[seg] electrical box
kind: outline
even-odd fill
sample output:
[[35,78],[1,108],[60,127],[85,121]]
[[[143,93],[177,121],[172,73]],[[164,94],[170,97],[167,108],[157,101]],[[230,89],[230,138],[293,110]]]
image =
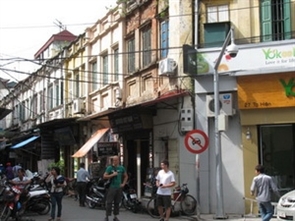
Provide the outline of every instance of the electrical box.
[[193,108],[185,108],[181,109],[181,114],[180,118],[181,124],[181,131],[185,132],[193,130],[193,124],[194,126],[193,118],[194,120],[193,113]]

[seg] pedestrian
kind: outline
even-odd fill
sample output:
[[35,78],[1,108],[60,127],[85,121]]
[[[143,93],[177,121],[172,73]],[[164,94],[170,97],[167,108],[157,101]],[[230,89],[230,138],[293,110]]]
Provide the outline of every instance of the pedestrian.
[[79,204],[81,207],[85,207],[86,193],[87,182],[89,181],[89,174],[87,170],[85,170],[85,163],[83,162],[80,163],[80,168],[77,172],[77,190],[79,197]]
[[276,194],[279,198],[280,196],[277,186],[276,186],[271,177],[265,174],[265,170],[263,166],[262,165],[258,165],[255,167],[255,171],[256,175],[253,179],[250,190],[252,197],[255,193],[256,194],[256,198],[258,205],[262,221],[268,221],[272,218],[274,211],[273,212],[273,207],[271,203],[271,198],[272,192]]
[[112,159],[112,165],[111,165],[107,167],[103,176],[104,179],[111,179],[110,187],[109,187],[107,191],[106,202],[106,216],[104,221],[109,221],[109,216],[111,216],[112,210],[112,205],[114,202],[114,207],[113,214],[114,216],[113,221],[119,221],[118,217],[119,213],[119,206],[122,196],[122,189],[126,184],[128,177],[126,170],[123,166],[119,165],[119,157],[117,156],[113,156]]
[[52,206],[51,211],[51,217],[47,220],[52,221],[55,219],[56,205],[57,207],[57,217],[56,221],[60,221],[61,220],[62,210],[62,199],[64,194],[63,192],[63,188],[67,185],[66,182],[65,178],[60,174],[60,168],[58,167],[53,167],[50,172],[49,176],[46,178],[46,182],[49,183],[50,189],[51,202]]
[[8,180],[12,180],[14,177],[13,169],[10,162],[7,162],[6,165],[5,173]]
[[[176,185],[175,184],[175,178],[173,172],[169,170],[169,161],[167,160],[162,160],[161,163],[161,169],[158,173],[156,177],[156,186],[158,187],[157,192],[157,203],[158,209],[160,216],[160,221],[168,221],[170,217],[171,211],[171,196],[172,192],[171,188]],[[165,207],[165,215],[164,212],[163,207],[164,209]]]

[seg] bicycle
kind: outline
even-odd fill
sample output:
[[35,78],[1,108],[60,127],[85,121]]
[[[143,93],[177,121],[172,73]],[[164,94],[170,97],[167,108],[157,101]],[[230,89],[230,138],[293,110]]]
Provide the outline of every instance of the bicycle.
[[[187,183],[183,183],[182,186],[175,190],[179,191],[179,192],[178,196],[173,200],[172,201],[171,210],[171,214],[175,214],[176,212],[183,213],[186,215],[194,215],[197,205],[197,201],[192,195],[188,194],[189,190],[187,186]],[[157,197],[155,194],[149,201],[147,204],[147,211],[150,216],[154,218],[160,218],[160,217],[157,206]],[[180,204],[180,211],[175,211],[175,206],[178,201]],[[178,192],[173,191],[175,192],[173,193],[178,193]],[[165,216],[165,211],[164,214]]]

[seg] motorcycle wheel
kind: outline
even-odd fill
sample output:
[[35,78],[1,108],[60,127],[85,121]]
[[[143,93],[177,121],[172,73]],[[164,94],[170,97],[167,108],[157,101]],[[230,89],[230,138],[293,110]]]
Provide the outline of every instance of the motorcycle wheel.
[[[96,203],[86,198],[86,203],[89,208],[94,209],[96,207]],[[90,197],[92,197],[91,195]]]
[[132,207],[131,207],[129,202],[124,198],[123,198],[121,202],[122,205],[125,209],[130,210],[131,210]]
[[49,200],[42,200],[44,201],[40,201],[38,204],[39,208],[40,207],[45,209],[41,209],[36,212],[40,215],[45,215],[49,213],[51,209],[51,204]]
[[8,206],[2,203],[0,206],[0,221],[7,221],[9,218],[11,214],[11,211]]

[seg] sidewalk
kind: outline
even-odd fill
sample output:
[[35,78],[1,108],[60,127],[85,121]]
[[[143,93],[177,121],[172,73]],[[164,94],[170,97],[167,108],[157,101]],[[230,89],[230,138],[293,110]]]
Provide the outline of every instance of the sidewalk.
[[[65,196],[63,202],[62,221],[103,221],[105,216],[105,211],[99,208],[91,209],[87,207],[79,207],[78,202],[72,198]],[[119,217],[120,221],[158,221],[158,219],[155,219],[149,216],[145,211],[137,213],[132,212],[121,208]],[[196,221],[194,220],[201,221],[214,221],[218,220],[214,218],[214,214],[201,214],[199,219],[197,215],[188,217],[189,216],[183,216],[171,217],[169,221]],[[232,221],[261,221],[261,218],[257,217],[243,217],[240,215],[230,214],[232,215],[228,215],[228,218],[223,220]],[[26,214],[22,220],[23,221],[47,221],[50,215],[50,214],[40,216],[36,214]],[[112,217],[110,217],[109,221],[113,221]],[[272,221],[276,220],[274,217]]]

